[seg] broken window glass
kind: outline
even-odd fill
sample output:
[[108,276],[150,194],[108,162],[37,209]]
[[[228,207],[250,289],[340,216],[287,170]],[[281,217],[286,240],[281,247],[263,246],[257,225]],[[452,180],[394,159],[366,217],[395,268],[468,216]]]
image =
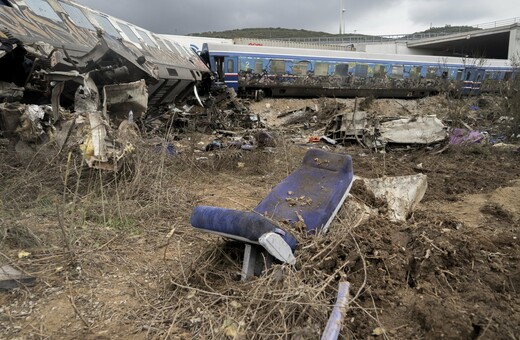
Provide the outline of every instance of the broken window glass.
[[145,31],[140,29],[136,29],[141,37],[147,45],[153,47],[157,47],[157,45],[151,37]]
[[121,38],[121,36],[117,30],[106,17],[100,15],[95,13],[93,13],[94,16],[96,20],[103,30],[108,34],[113,37],[117,38]]
[[284,60],[271,60],[270,65],[270,69],[272,74],[284,74],[286,71],[286,64]]
[[403,78],[404,70],[404,66],[402,65],[392,65],[391,68],[391,75],[390,73],[391,78],[396,79],[401,79]]
[[317,76],[328,76],[328,74],[329,64],[324,62],[317,62],[315,63],[315,67],[314,74]]
[[90,30],[94,30],[94,27],[87,18],[81,10],[81,9],[68,3],[63,2],[59,1],[60,4],[64,10],[69,16],[72,21],[77,25],[83,28],[89,29]]
[[343,64],[336,64],[335,67],[335,75],[338,76],[347,77],[349,74],[348,69],[349,71],[349,65],[345,63]]
[[119,26],[123,32],[128,38],[131,41],[138,44],[140,43],[140,41],[138,37],[128,25],[122,23],[118,23],[119,25]]
[[46,1],[42,0],[26,0],[25,2],[30,9],[38,15],[42,16],[49,19],[59,22],[63,22],[62,21],[58,15]]

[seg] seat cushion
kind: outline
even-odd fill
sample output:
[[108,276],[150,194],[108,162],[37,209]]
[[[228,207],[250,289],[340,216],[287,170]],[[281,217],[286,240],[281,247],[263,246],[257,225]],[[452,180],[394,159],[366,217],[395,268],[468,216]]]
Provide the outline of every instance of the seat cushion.
[[259,238],[266,233],[273,232],[280,235],[293,251],[297,244],[296,238],[288,232],[279,227],[274,220],[272,221],[258,213],[250,212],[207,206],[197,206],[193,211],[191,217],[191,225],[198,229],[241,241],[258,244]]

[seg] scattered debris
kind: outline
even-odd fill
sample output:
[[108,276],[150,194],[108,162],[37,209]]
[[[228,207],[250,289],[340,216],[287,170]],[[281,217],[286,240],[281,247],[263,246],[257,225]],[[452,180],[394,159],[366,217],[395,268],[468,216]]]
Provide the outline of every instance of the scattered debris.
[[323,333],[321,339],[324,340],[334,340],[338,338],[340,331],[342,327],[342,323],[346,313],[346,308],[348,304],[350,296],[349,291],[351,285],[347,282],[340,282],[338,290],[337,298],[332,312],[324,332]]
[[386,214],[390,221],[406,221],[410,214],[422,199],[427,189],[427,176],[423,174],[417,174],[419,175],[392,177],[386,177],[375,179],[358,178],[357,180],[363,181],[367,190],[374,194],[376,199],[380,199],[386,202]]
[[331,120],[326,129],[325,135],[339,143],[356,142],[370,148],[382,148],[388,144],[394,144],[427,145],[444,141],[447,137],[447,127],[435,116],[431,115],[425,116],[403,117],[378,118],[363,111],[353,113],[351,112],[341,114],[336,116]]
[[487,133],[478,131],[471,131],[466,129],[458,128],[454,128],[450,130],[449,137],[449,144],[454,145],[480,144],[485,142],[488,137]]
[[9,265],[4,265],[0,267],[0,289],[6,290],[16,288],[22,285],[29,285],[35,283],[35,278],[20,271]]

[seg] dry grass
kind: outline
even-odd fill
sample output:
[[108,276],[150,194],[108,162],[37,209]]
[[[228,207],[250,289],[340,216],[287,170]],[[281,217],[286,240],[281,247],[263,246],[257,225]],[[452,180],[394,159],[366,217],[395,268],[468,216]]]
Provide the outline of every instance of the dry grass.
[[[15,153],[3,153],[0,197],[2,205],[0,251],[11,264],[22,267],[37,276],[44,286],[38,286],[43,297],[51,287],[64,291],[76,317],[76,326],[89,334],[96,334],[96,328],[114,327],[111,323],[128,322],[132,333],[146,333],[147,337],[183,336],[214,337],[261,337],[318,336],[325,326],[335,298],[338,280],[343,277],[345,264],[333,269],[322,264],[330,260],[327,256],[341,242],[352,237],[346,224],[333,234],[306,239],[298,259],[298,268],[284,268],[284,281],[277,281],[275,271],[281,266],[276,266],[266,276],[243,283],[239,282],[241,246],[193,232],[188,223],[191,210],[200,200],[199,191],[208,185],[221,186],[221,174],[238,175],[247,179],[254,187],[256,179],[267,180],[272,186],[298,165],[305,150],[284,145],[271,152],[226,150],[202,155],[208,159],[197,160],[201,155],[190,152],[172,156],[140,146],[131,160],[118,174],[82,167],[80,155],[64,153],[50,160],[41,152],[29,160],[8,160],[17,158]],[[97,308],[93,299],[86,299],[85,291],[95,292],[109,279],[116,263],[128,273],[116,280],[125,284],[120,293],[130,296],[136,307],[114,311],[110,319],[102,320],[110,308]],[[28,259],[16,259],[17,251],[24,249],[32,254]],[[130,272],[154,280],[153,287],[134,276]],[[59,334],[50,329],[42,329],[41,334]],[[22,293],[17,299],[27,299]]]

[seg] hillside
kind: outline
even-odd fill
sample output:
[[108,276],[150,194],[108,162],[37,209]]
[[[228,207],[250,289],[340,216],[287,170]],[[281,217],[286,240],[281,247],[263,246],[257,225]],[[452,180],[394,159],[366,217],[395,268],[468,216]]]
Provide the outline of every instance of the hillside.
[[[218,31],[212,31],[197,33],[190,33],[189,36],[199,36],[215,38],[223,38],[227,39],[240,38],[274,39],[291,38],[325,37],[335,37],[340,35],[323,32],[306,30],[302,29],[290,29],[277,27],[279,28],[248,28],[231,30],[216,32]],[[427,33],[453,33],[470,31],[478,29],[470,26],[453,26],[447,25],[443,27],[432,27],[424,31],[412,33],[414,34]],[[360,34],[345,34],[344,36],[364,36]]]

